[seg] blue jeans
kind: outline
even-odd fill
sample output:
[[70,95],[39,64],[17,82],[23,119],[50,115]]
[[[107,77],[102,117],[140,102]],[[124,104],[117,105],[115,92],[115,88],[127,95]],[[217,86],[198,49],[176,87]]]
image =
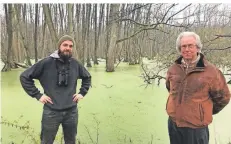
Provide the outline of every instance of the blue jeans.
[[63,128],[64,138],[65,144],[75,144],[76,142],[77,129],[78,121],[78,110],[75,108],[73,108],[68,110],[62,111],[49,110],[45,109],[43,110],[42,121],[42,128],[40,137],[41,139],[41,144],[53,144],[54,141],[58,130],[61,123]]

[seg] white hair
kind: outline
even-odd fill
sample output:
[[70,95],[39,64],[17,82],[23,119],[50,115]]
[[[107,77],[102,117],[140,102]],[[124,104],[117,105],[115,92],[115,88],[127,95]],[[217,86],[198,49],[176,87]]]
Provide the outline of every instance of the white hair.
[[180,54],[181,50],[181,43],[180,42],[182,37],[184,37],[188,36],[186,37],[190,36],[194,37],[196,39],[196,43],[197,47],[199,50],[199,52],[201,52],[202,46],[203,46],[200,39],[200,36],[198,35],[194,32],[190,32],[186,31],[187,32],[183,32],[179,34],[177,39],[176,42],[176,49]]

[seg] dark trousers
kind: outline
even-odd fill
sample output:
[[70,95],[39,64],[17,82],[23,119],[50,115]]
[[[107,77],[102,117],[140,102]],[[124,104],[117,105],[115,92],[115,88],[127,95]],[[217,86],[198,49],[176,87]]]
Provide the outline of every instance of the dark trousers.
[[53,144],[54,141],[58,130],[61,123],[63,130],[65,144],[75,144],[76,142],[77,129],[78,119],[78,112],[76,108],[73,108],[68,110],[62,111],[46,110],[43,110],[42,120],[42,124],[41,137],[40,135],[41,140],[41,144]]
[[209,144],[209,131],[208,127],[194,129],[185,127],[177,127],[175,123],[169,118],[168,123],[168,129],[170,140],[170,144]]

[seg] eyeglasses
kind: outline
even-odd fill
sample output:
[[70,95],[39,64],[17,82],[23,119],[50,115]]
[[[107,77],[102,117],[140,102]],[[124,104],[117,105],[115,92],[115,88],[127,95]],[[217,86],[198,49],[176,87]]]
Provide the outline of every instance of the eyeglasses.
[[73,46],[74,45],[63,44],[64,47],[67,47],[72,48]]
[[181,49],[186,49],[188,47],[190,49],[192,49],[196,46],[198,45],[193,44],[189,44],[187,45],[181,45]]

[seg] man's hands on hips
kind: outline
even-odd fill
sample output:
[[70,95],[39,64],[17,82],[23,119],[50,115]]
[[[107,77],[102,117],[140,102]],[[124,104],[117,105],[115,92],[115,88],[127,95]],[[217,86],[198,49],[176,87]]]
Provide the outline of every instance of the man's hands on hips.
[[[48,102],[52,104],[53,104],[53,103],[50,97],[46,96],[47,95],[42,95],[42,96],[39,100],[41,103],[46,104]],[[82,98],[83,100],[83,96],[80,94],[74,94],[73,97],[73,101],[75,102],[79,102]]]
[[50,97],[46,96],[47,95],[42,95],[42,96],[39,100],[40,102],[44,104],[48,102],[52,104],[53,104],[53,103]]
[[83,96],[80,94],[74,94],[73,97],[73,101],[78,103],[82,98],[83,100]]

